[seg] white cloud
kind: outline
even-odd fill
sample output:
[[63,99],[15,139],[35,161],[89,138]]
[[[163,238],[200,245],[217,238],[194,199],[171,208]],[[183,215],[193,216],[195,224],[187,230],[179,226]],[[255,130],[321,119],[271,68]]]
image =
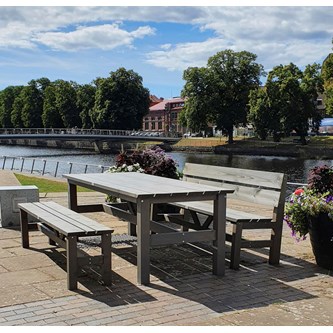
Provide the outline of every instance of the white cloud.
[[200,27],[201,31],[212,30],[216,36],[201,42],[188,42],[175,44],[166,48],[162,46],[159,50],[147,53],[147,62],[156,66],[172,70],[183,70],[190,66],[202,66],[206,65],[208,58],[217,52],[227,49],[232,49],[236,51],[247,50],[258,55],[257,61],[263,64],[266,70],[280,64],[286,64],[292,62],[301,67],[309,63],[320,62],[327,54],[331,52],[333,32],[333,7],[212,7],[203,8],[204,14],[194,19],[191,23]]
[[148,35],[154,34],[154,29],[147,26],[140,27],[132,32],[128,32],[119,28],[118,24],[106,24],[104,25],[100,25],[89,27],[85,27],[81,26],[77,28],[77,30],[70,32],[51,32],[41,33],[34,37],[33,41],[43,44],[55,50],[68,51],[74,51],[94,48],[104,50],[110,50],[120,46],[131,46],[134,40],[138,38],[142,38]]
[[[9,48],[36,49],[40,44],[53,49],[66,51],[92,48],[110,50],[121,46],[132,47],[136,39],[152,35],[155,31],[148,25],[152,22],[167,22],[187,24],[198,28],[209,37],[201,42],[191,40],[175,43],[172,35],[159,47],[151,45],[147,51],[147,62],[157,67],[181,71],[189,66],[204,66],[210,56],[219,51],[229,48],[236,51],[245,50],[258,54],[258,62],[262,63],[267,70],[278,64],[293,62],[300,66],[322,59],[331,51],[331,40],[333,36],[333,7],[302,6],[294,7],[255,7],[251,6],[237,7],[222,6],[200,7],[193,6],[175,7],[144,6],[136,7],[55,7],[42,6],[38,7],[0,7],[0,48]],[[121,22],[130,21],[141,22],[142,26],[130,31]]]

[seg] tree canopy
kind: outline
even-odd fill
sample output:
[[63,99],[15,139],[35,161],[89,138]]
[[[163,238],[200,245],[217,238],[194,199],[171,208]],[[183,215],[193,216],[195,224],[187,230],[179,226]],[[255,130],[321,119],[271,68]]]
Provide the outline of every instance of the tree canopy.
[[[330,53],[326,58],[323,63],[321,72],[324,83],[324,97],[326,112],[328,115],[333,116],[333,53]],[[332,38],[332,42],[333,44],[333,40]]]
[[291,63],[288,65],[280,65],[275,67],[269,73],[265,88],[260,91],[251,94],[249,103],[250,107],[249,119],[253,124],[258,135],[263,139],[271,132],[275,141],[279,141],[281,133],[288,135],[294,130],[300,137],[303,144],[307,144],[305,138],[309,128],[309,121],[312,120],[313,128],[318,129],[321,117],[316,107],[318,92],[322,92],[322,80],[320,74],[320,66],[317,64],[307,65],[303,73],[295,64]]
[[91,113],[91,119],[95,128],[131,129],[140,129],[142,126],[142,117],[148,113],[150,101],[149,96],[149,90],[143,87],[142,81],[142,77],[140,76],[132,70],[127,70],[124,68],[119,68],[116,72],[110,72],[109,78],[100,78],[95,81],[97,89],[96,88],[95,103]]
[[246,51],[237,52],[230,50],[225,50],[218,53],[208,59],[207,66],[203,68],[190,68],[185,71],[183,77],[186,82],[181,96],[186,96],[185,105],[185,111],[182,117],[183,121],[187,120],[187,124],[196,128],[207,126],[208,122],[214,123],[217,129],[226,130],[229,144],[233,142],[233,127],[241,124],[245,124],[247,115],[249,96],[249,92],[259,86],[260,82],[260,77],[264,75],[263,66],[255,62],[257,55]]
[[32,80],[25,86],[12,86],[0,91],[0,126],[5,127],[27,128],[48,127],[55,128],[70,127],[125,129],[141,129],[143,116],[148,112],[150,103],[149,90],[143,87],[141,77],[132,70],[121,68],[114,72],[111,72],[109,78],[98,78],[91,84],[80,85],[73,81],[57,80],[52,82],[46,78]]

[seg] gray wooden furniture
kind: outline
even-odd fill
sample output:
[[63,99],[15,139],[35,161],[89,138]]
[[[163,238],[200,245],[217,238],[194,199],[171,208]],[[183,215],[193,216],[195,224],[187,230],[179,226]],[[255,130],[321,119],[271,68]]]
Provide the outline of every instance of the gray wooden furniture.
[[[183,180],[187,182],[224,188],[232,189],[233,193],[228,196],[228,203],[226,213],[226,220],[232,224],[232,232],[226,234],[226,240],[231,243],[231,258],[230,267],[234,269],[239,269],[241,248],[254,248],[269,247],[269,264],[279,264],[280,256],[284,209],[287,176],[281,173],[269,172],[246,169],[224,167],[187,163],[186,162],[183,173]],[[202,202],[198,203],[190,202],[178,202],[177,205],[183,209],[181,214],[165,214],[165,217],[172,222],[177,223],[182,225],[184,230],[192,229],[203,230],[208,229],[213,220],[213,208],[210,202]],[[264,239],[250,240],[242,238],[244,229],[271,229],[271,235],[269,240]],[[260,210],[269,212],[269,215],[265,214],[261,215],[256,212],[251,212],[251,205],[258,205],[256,211]],[[229,208],[232,201],[235,208]]]
[[[22,244],[23,248],[29,248],[29,229],[28,216],[32,216],[37,222],[39,230],[48,236],[51,246],[56,244],[66,249],[67,263],[67,285],[69,290],[77,289],[77,280],[78,270],[80,266],[93,264],[101,266],[102,276],[103,282],[107,285],[111,285],[111,235],[113,230],[93,220],[53,202],[22,203],[18,204],[20,210],[21,220]],[[97,256],[79,256],[82,251],[78,251],[77,244],[78,237],[85,237],[88,236],[101,236],[101,250],[102,254]]]
[[[233,192],[233,190],[198,184],[133,172],[127,173],[69,174],[63,176],[68,179],[69,189],[69,207],[78,212],[94,211],[103,209],[103,205],[78,205],[77,196],[77,185],[121,198],[134,206],[133,210],[115,206],[112,211],[136,226],[137,242],[137,280],[139,284],[148,284],[150,272],[150,247],[199,241],[213,241],[213,274],[220,276],[225,275],[225,228],[226,194]],[[177,229],[169,227],[164,223],[153,221],[151,214],[153,204],[166,203],[171,203],[179,201],[189,201],[198,202],[207,200],[212,201],[214,221],[211,230],[194,230],[181,232]]]

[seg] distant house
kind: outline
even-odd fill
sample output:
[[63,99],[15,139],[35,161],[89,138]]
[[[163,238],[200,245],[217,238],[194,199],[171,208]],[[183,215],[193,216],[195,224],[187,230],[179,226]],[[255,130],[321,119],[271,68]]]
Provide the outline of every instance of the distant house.
[[185,128],[184,128],[178,124],[178,116],[184,106],[184,98],[176,97],[171,99],[163,99],[159,102],[150,106],[148,114],[144,117],[143,122],[143,127],[142,127],[144,131],[153,131],[164,132],[172,134],[181,134],[185,133]]
[[159,103],[163,101],[165,99],[161,97],[159,99],[158,97],[154,95],[150,95],[150,107]]

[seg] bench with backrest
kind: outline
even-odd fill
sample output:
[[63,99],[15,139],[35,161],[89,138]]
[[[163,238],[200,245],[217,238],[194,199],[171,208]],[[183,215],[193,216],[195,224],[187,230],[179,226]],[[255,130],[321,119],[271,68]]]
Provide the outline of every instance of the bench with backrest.
[[[186,163],[183,172],[183,180],[186,181],[226,188],[235,190],[232,194],[228,194],[227,199],[227,207],[226,216],[227,222],[232,223],[232,231],[226,233],[226,240],[231,243],[231,258],[230,267],[238,270],[240,262],[240,254],[241,248],[254,248],[269,247],[269,264],[279,264],[280,257],[285,198],[286,186],[286,176],[281,173],[235,168]],[[184,202],[180,202],[175,204],[182,209],[180,214],[165,214],[166,219],[171,222],[181,224],[183,229],[205,229],[209,227],[213,220],[212,213],[213,211],[212,202],[202,202],[198,203]],[[271,229],[271,234],[269,239],[243,239],[243,229]]]
[[[37,221],[38,229],[49,237],[49,241],[50,245],[58,245],[66,249],[67,265],[67,285],[69,290],[77,289],[77,279],[79,267],[85,265],[101,265],[103,283],[107,285],[111,284],[111,235],[113,230],[89,218],[77,213],[54,202],[42,202],[22,203],[18,204],[20,211],[21,220],[22,246],[29,249],[29,227],[28,216],[32,217]],[[101,255],[92,256],[82,255],[82,251],[78,250],[77,243],[78,237],[85,237],[87,236],[101,236]]]

